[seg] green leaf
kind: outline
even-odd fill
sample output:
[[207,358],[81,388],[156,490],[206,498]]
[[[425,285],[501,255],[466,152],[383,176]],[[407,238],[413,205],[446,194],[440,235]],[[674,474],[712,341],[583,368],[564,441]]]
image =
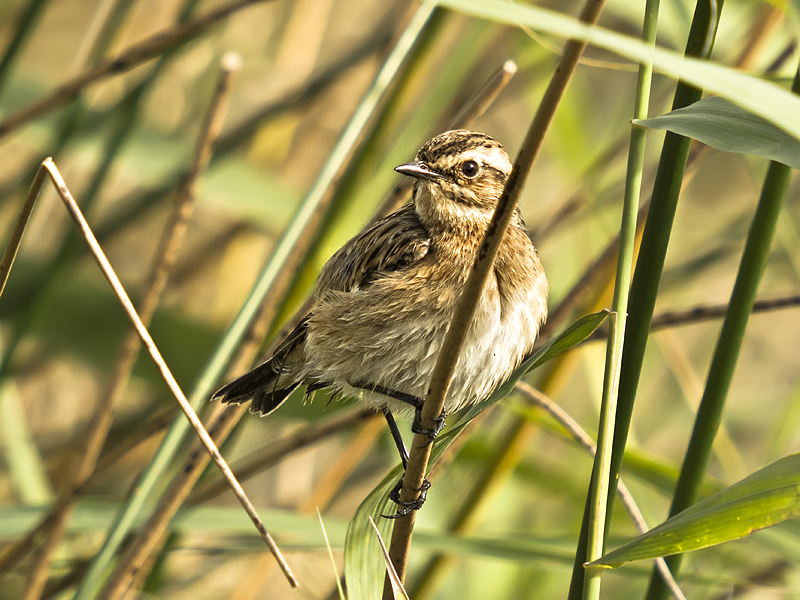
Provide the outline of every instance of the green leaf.
[[710,97],[684,108],[672,111],[659,117],[633,121],[638,125],[654,129],[670,131],[674,133],[693,138],[705,144],[727,152],[758,155],[785,164],[794,168],[800,168],[800,142],[780,129],[761,118],[739,107],[720,97]]
[[350,522],[346,535],[344,548],[345,558],[344,569],[348,598],[355,600],[381,597],[384,584],[385,566],[379,539],[375,534],[370,521],[370,516],[378,529],[382,538],[390,540],[392,532],[392,521],[382,517],[383,514],[394,514],[395,506],[389,499],[389,492],[398,481],[403,467],[399,465],[391,471],[360,505]]
[[[390,539],[392,522],[380,515],[395,513],[395,506],[387,496],[402,474],[402,465],[397,465],[381,482],[360,505],[349,525],[345,543],[345,579],[347,584],[348,596],[351,600],[380,597],[383,586],[385,568],[379,542],[369,521],[369,516],[375,521],[384,539]],[[605,310],[581,317],[554,340],[547,344],[523,362],[502,385],[497,388],[486,400],[475,405],[453,426],[435,440],[429,463],[429,469],[433,467],[445,451],[475,416],[510,393],[515,383],[531,370],[577,345],[587,338],[608,317],[609,311]]]
[[658,47],[652,47],[636,38],[616,33],[601,27],[584,24],[575,19],[549,10],[504,0],[438,0],[438,5],[476,17],[505,23],[512,26],[526,26],[536,31],[549,33],[557,36],[585,41],[593,46],[605,49],[636,62],[648,62],[653,64],[654,69],[697,87],[722,96],[785,130],[796,138],[800,140],[800,97],[777,85],[725,66],[685,56],[681,53]]
[[593,567],[615,568],[629,561],[650,559],[682,553],[707,547],[746,536],[754,531],[768,527],[800,514],[800,454],[795,454],[780,459],[737,483],[682,512],[634,540],[587,565]]

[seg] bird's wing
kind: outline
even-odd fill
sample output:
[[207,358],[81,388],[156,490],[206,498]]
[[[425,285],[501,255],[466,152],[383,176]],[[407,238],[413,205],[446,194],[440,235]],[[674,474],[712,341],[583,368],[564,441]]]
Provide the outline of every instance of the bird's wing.
[[371,227],[345,244],[324,266],[317,284],[317,296],[329,291],[352,292],[368,285],[381,275],[405,268],[423,259],[429,251],[430,239],[428,233],[417,217],[413,205],[409,204],[391,215],[379,221]]
[[[427,254],[430,244],[429,236],[416,215],[413,206],[409,205],[377,223],[342,247],[326,264],[320,275],[315,294],[319,298],[327,291],[352,292],[368,285],[382,275],[413,265]],[[227,403],[241,403],[252,398],[251,410],[263,414],[268,414],[278,407],[298,384],[309,383],[309,391],[327,386],[325,382],[305,382],[292,378],[292,366],[302,362],[305,342],[310,316],[306,315],[303,319],[279,346],[271,358],[248,373],[229,383],[214,394],[214,398],[218,398]]]

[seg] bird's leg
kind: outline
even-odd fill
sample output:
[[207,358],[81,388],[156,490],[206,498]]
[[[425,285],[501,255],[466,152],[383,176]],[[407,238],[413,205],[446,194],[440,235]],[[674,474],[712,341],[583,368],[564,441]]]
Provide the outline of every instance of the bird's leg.
[[392,437],[400,455],[403,465],[404,471],[407,467],[408,463],[408,453],[395,420],[391,412],[388,408],[384,408],[383,412],[390,430]]
[[[404,516],[415,510],[418,510],[423,504],[426,498],[427,492],[431,485],[427,479],[424,479],[421,488],[419,489],[420,495],[416,500],[410,502],[400,501],[400,494],[403,484],[403,475],[391,491],[389,495],[390,499],[398,505],[398,511],[393,515],[382,515],[384,518],[393,519]],[[398,427],[394,418],[391,412],[388,408],[384,408],[383,412],[386,419],[395,444],[400,454],[404,469],[406,469],[408,464],[408,454]]]
[[422,434],[428,436],[428,441],[426,445],[432,443],[445,426],[445,421],[447,414],[447,410],[443,407],[441,414],[433,419],[436,426],[432,429],[424,428],[421,423],[421,416],[424,400],[416,396],[395,391],[378,385],[368,384],[358,384],[353,387],[375,392],[395,399],[414,407],[415,413],[411,428],[412,432]]
[[[398,505],[398,511],[393,515],[382,515],[384,518],[393,519],[404,516],[415,510],[418,510],[424,503],[426,498],[427,492],[431,485],[425,477],[419,490],[420,494],[416,500],[408,502],[400,500],[400,494],[403,485],[404,475],[400,479],[389,494],[389,498]],[[394,418],[391,412],[388,408],[384,408],[383,411],[385,417],[394,441],[402,460],[404,471],[408,465],[408,454],[398,427]]]

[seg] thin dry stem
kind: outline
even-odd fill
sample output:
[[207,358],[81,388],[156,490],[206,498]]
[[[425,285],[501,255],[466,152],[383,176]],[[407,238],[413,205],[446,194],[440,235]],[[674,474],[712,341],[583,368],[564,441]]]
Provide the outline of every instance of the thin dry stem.
[[[542,409],[566,429],[570,436],[594,457],[596,450],[596,445],[594,441],[567,412],[562,409],[542,392],[523,381],[518,381],[514,389],[523,396],[529,403]],[[617,492],[621,501],[632,519],[639,533],[646,533],[649,528],[630,491],[620,478],[617,487]],[[686,600],[663,558],[654,559],[656,567],[675,598],[679,600]]]
[[[190,489],[202,473],[209,460],[208,454],[195,443],[189,458],[164,495],[142,529],[122,555],[117,565],[98,595],[100,600],[120,599],[125,597],[137,583],[142,583],[147,572],[145,565],[155,549],[160,546],[170,520],[183,503]],[[242,406],[229,407],[216,403],[207,421],[212,424],[209,428],[211,434],[218,444],[224,440],[247,409]],[[293,588],[298,584],[291,581]]]
[[494,102],[499,95],[507,86],[518,70],[518,66],[515,61],[508,59],[503,64],[474,95],[470,97],[458,113],[449,120],[448,129],[458,129],[467,127],[487,110]]
[[[72,479],[48,517],[48,534],[34,559],[23,596],[24,600],[40,598],[49,576],[51,557],[63,537],[67,523],[74,510],[76,493],[84,487],[95,468],[113,420],[113,411],[124,395],[142,344],[135,328],[132,328],[123,342],[108,390],[95,411],[93,419],[88,429],[88,439],[78,467]],[[231,53],[223,58],[219,80],[201,127],[194,159],[188,175],[179,191],[177,204],[162,237],[148,279],[148,284],[140,306],[139,315],[144,326],[148,327],[159,303],[193,211],[196,183],[200,174],[207,166],[214,143],[218,137],[226,114],[235,75],[241,68],[241,59]]]
[[88,85],[108,76],[124,72],[163,53],[173,47],[200,35],[210,26],[239,10],[251,5],[268,0],[236,0],[219,7],[196,19],[178,25],[149,37],[125,50],[115,57],[99,65],[84,72],[53,90],[50,94],[15,113],[0,124],[0,139],[24,124],[47,113],[48,111],[73,98]]
[[[570,40],[565,44],[563,53],[527,134],[476,259],[475,266],[466,284],[437,360],[422,411],[421,426],[433,430],[436,418],[441,414],[461,347],[495,256],[516,207],[518,198],[534,160],[537,156],[561,98],[586,46],[585,42]],[[425,435],[416,434],[411,448],[400,500],[408,502],[418,498],[426,472],[432,446]],[[390,555],[400,578],[404,582],[416,512],[396,519],[391,542]],[[588,0],[581,11],[580,20],[587,23],[595,23],[604,4],[604,0]],[[384,589],[384,600],[392,600],[391,582],[387,579]]]
[[[372,420],[377,417],[374,409],[367,407],[342,412],[320,423],[316,423],[302,429],[291,435],[253,453],[249,456],[243,458],[240,465],[234,467],[234,472],[240,481],[245,481],[277,463],[288,455],[295,451],[306,447],[315,442],[346,429],[364,420]],[[228,488],[224,480],[219,479],[203,485],[195,490],[186,501],[191,504],[198,504],[206,502],[225,492]]]
[[2,295],[15,260],[26,227],[36,200],[38,197],[46,175],[46,170],[40,166],[36,173],[26,200],[21,209],[5,251],[0,262],[0,297]]
[[42,164],[48,171],[64,204],[90,247],[97,262],[111,286],[127,315],[133,324],[165,381],[184,412],[208,453],[229,481],[237,497],[281,567],[290,583],[296,587],[297,583],[289,567],[271,536],[264,527],[251,503],[194,411],[173,376],[146,328],[142,323],[132,303],[95,238],[85,219],[52,160],[48,158]]
[[[185,501],[194,485],[209,463],[209,456],[196,446],[190,452],[190,458],[184,463],[148,520],[121,558],[101,592],[100,598],[122,598],[134,583],[142,581],[142,574],[147,572],[145,565],[148,559],[160,546],[170,519]],[[276,305],[269,296],[240,344],[239,352],[229,368],[227,375],[233,377],[246,371],[256,358],[260,344],[277,312]],[[220,404],[209,418],[212,434],[219,444],[224,441],[245,413],[246,406],[228,407],[225,411]],[[281,286],[289,286],[291,278],[285,277],[279,280]]]
[[[702,305],[679,311],[666,311],[654,317],[651,323],[651,330],[665,329],[664,328],[716,319],[724,317],[728,309],[728,304]],[[752,312],[767,312],[800,306],[800,295],[795,295],[766,299],[756,300]]]

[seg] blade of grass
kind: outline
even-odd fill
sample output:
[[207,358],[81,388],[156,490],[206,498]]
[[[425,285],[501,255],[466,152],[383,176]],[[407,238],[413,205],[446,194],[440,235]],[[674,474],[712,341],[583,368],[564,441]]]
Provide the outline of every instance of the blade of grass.
[[6,381],[0,394],[0,419],[3,429],[4,457],[14,489],[20,501],[26,505],[45,505],[53,499],[54,493],[36,444],[22,410],[16,387],[13,381]]
[[384,562],[386,567],[387,577],[390,581],[394,600],[409,600],[409,597],[403,586],[403,584],[395,569],[379,530],[371,516],[368,518],[376,535],[384,557]]
[[33,179],[29,192],[17,218],[8,243],[0,260],[0,297],[2,295],[22,241],[23,236],[37,198],[38,198],[47,173],[45,170],[40,168]]
[[346,598],[336,566],[335,561],[323,520],[318,508],[317,513],[319,520],[321,529],[323,533],[327,550],[334,573],[336,579],[337,589],[340,600],[346,600]]
[[[678,199],[689,153],[690,139],[668,133],[665,138],[631,287],[627,309],[628,316],[619,375],[618,401],[609,477],[610,484],[607,495],[607,514],[611,514],[615,495],[614,484],[620,472],[653,312]],[[585,583],[585,572],[583,567],[588,551],[590,500],[593,493],[590,488],[582,522],[568,598],[574,600],[582,597]],[[716,31],[716,23],[712,21],[708,3],[704,0],[698,0],[685,51],[687,55],[699,55],[705,45],[708,31]],[[702,91],[680,81],[675,93],[673,109],[686,106],[700,99]]]
[[[629,292],[636,234],[637,212],[639,203],[644,162],[646,131],[634,125],[631,131],[619,240],[619,249],[606,355],[603,389],[596,451],[589,497],[589,522],[591,526],[588,532],[586,561],[590,562],[602,556],[606,534],[606,523],[609,513],[608,499],[613,490],[610,480],[612,476],[611,464],[617,405],[620,368],[626,323]],[[639,68],[634,110],[634,119],[646,118],[649,104],[652,75],[652,64],[642,63]],[[648,0],[646,4],[642,38],[645,43],[655,45],[660,0]],[[584,579],[583,596],[585,600],[599,600],[602,574],[600,570],[589,571]]]
[[688,552],[740,538],[749,535],[755,531],[775,525],[800,514],[800,496],[796,493],[800,482],[800,455],[794,454],[782,458],[712,496],[671,517],[666,521],[651,530],[594,562],[591,567],[616,568],[627,562]]
[[790,166],[796,169],[800,168],[800,141],[787,134],[783,130],[718,96],[713,96],[701,100],[689,106],[654,118],[636,119],[635,124],[645,127],[670,131],[696,140],[726,152],[758,155]]
[[3,97],[10,75],[13,65],[39,21],[40,18],[50,0],[30,0],[25,7],[20,17],[12,38],[0,62],[0,100]]
[[[773,161],[769,166],[756,212],[750,228],[726,315],[712,359],[704,390],[670,510],[671,517],[694,504],[697,500],[716,434],[721,421],[722,413],[738,359],[746,328],[760,281],[763,275],[791,174],[792,168]],[[661,581],[651,577],[647,598],[653,600],[664,598],[665,594]],[[676,555],[667,560],[673,573],[679,572],[682,555]],[[793,92],[800,93],[800,68],[791,87]]]
[[[441,5],[474,16],[516,25],[522,24],[537,30],[568,38],[583,40],[595,47],[603,48],[636,62],[652,62],[654,69],[676,78],[691,86],[701,87],[710,92],[718,94],[783,129],[795,138],[800,139],[800,99],[781,86],[742,72],[738,69],[709,62],[703,58],[697,58],[705,45],[708,32],[717,28],[705,28],[695,33],[699,38],[691,52],[683,55],[657,47],[650,47],[637,39],[610,31],[598,26],[589,26],[563,15],[531,6],[497,0],[439,0]],[[724,0],[714,0],[717,16],[721,12]],[[697,4],[707,15],[709,11],[709,0]]]

